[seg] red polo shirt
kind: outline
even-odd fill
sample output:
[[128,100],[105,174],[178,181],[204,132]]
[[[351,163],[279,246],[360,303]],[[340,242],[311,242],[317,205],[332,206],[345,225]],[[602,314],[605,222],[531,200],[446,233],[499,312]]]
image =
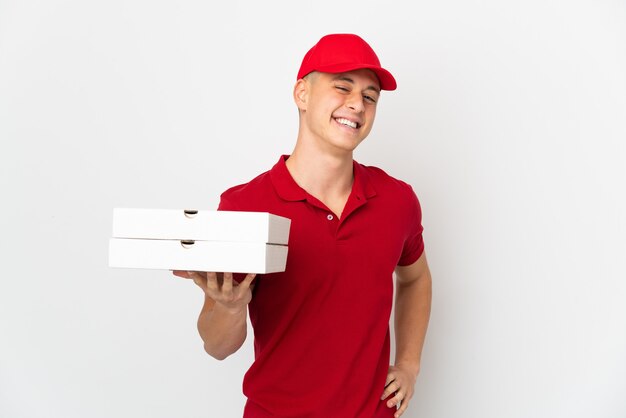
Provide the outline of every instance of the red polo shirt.
[[292,219],[286,272],[261,275],[257,277],[249,313],[254,332],[255,361],[244,376],[243,391],[248,399],[244,413],[245,418],[287,417],[328,418],[373,418],[392,417],[396,409],[387,407],[381,398],[389,365],[390,338],[389,326],[393,289],[392,274],[396,265],[411,265],[423,252],[421,212],[417,197],[409,185],[388,175],[380,169],[353,162],[354,179],[351,193],[340,218],[317,199],[296,184],[285,165],[286,156],[282,156],[274,167],[246,184],[233,187],[222,194],[219,210],[228,210],[269,212]]

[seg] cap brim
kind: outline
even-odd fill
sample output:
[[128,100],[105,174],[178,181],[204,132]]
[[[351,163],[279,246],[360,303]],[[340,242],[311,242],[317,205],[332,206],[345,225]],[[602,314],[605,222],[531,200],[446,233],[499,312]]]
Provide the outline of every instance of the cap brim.
[[361,69],[369,69],[374,72],[379,80],[380,86],[381,89],[391,91],[397,89],[397,84],[395,79],[389,71],[381,67],[374,66],[370,64],[359,64],[352,63],[348,64],[336,64],[316,67],[315,71],[330,73],[338,73],[351,71]]

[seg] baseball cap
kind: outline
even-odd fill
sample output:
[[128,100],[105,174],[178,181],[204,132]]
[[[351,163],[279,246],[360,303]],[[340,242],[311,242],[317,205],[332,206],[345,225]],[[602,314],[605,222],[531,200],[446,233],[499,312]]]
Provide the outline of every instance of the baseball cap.
[[321,38],[304,56],[297,78],[299,79],[314,71],[330,73],[338,73],[361,69],[370,69],[376,74],[382,90],[395,90],[397,86],[396,81],[390,72],[381,67],[379,59],[369,44],[360,37],[354,34],[329,34]]

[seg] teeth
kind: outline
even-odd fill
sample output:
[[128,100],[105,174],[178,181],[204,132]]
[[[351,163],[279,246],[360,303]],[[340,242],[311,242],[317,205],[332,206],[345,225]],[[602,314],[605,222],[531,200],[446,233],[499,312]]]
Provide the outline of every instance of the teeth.
[[357,123],[355,122],[353,122],[343,118],[340,118],[336,119],[338,123],[354,128],[357,128]]

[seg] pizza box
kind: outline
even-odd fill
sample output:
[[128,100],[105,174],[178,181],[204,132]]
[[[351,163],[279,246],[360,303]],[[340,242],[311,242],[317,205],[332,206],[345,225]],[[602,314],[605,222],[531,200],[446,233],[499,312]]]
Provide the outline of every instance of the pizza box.
[[242,242],[138,239],[111,238],[109,242],[109,267],[177,270],[249,273],[268,273],[285,271],[288,247],[284,245],[269,244],[258,242]]
[[287,245],[288,240],[290,219],[264,212],[218,211],[212,210],[115,208],[113,215],[113,238],[126,238],[192,240],[250,242],[256,242]]
[[115,208],[113,215],[113,235],[109,243],[109,267],[251,273],[267,273],[285,271],[286,264],[290,219],[264,212],[254,212],[195,210],[149,209]]

